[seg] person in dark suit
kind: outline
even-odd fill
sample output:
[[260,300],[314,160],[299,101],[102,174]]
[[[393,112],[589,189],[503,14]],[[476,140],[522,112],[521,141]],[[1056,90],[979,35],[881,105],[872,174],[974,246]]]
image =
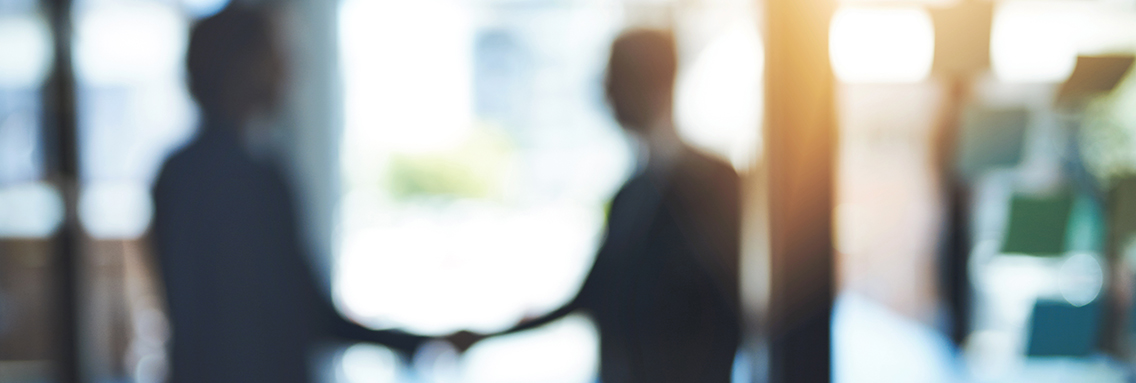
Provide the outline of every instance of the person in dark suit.
[[[676,64],[675,45],[671,33],[651,30],[635,30],[622,34],[612,45],[606,86],[608,99],[620,124],[646,142],[649,158],[640,171],[620,189],[611,205],[606,235],[593,266],[575,299],[546,315],[526,322],[496,335],[513,333],[541,326],[579,310],[590,315],[597,325],[600,337],[600,380],[605,383],[649,382],[728,383],[741,333],[738,284],[739,245],[739,180],[731,166],[696,152],[681,142],[672,123],[672,104]],[[464,331],[448,338],[461,351],[487,336]]]
[[166,295],[172,329],[171,383],[309,382],[312,378],[307,360],[315,342],[332,339],[377,342],[411,354],[424,338],[393,331],[374,331],[344,319],[321,292],[300,246],[294,198],[279,169],[250,155],[243,140],[250,117],[270,111],[275,106],[283,72],[281,58],[270,17],[263,11],[233,6],[194,25],[187,56],[190,90],[200,106],[203,120],[197,138],[166,161],[153,191],[155,206],[153,241]]

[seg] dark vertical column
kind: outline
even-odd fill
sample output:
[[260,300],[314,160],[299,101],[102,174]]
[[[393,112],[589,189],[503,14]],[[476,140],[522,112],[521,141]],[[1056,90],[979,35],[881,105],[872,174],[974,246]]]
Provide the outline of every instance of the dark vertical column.
[[958,170],[958,150],[962,116],[966,102],[970,99],[975,78],[988,70],[990,63],[990,41],[994,4],[988,1],[976,0],[964,0],[950,7],[932,9],[935,32],[935,58],[933,70],[944,86],[943,102],[933,137],[933,161],[939,180],[945,212],[939,240],[939,294],[950,313],[949,334],[956,346],[961,346],[970,332],[971,302],[972,293],[969,278],[969,256],[972,246],[970,235],[970,185]]
[[972,294],[969,279],[969,254],[972,247],[970,235],[970,187],[957,171],[957,156],[964,104],[969,97],[971,80],[967,77],[956,76],[945,79],[946,91],[942,109],[935,133],[935,162],[943,197],[944,211],[943,226],[941,230],[938,256],[940,296],[946,305],[950,319],[948,334],[956,346],[962,346],[970,332],[971,300]]
[[770,342],[770,378],[775,383],[798,383],[827,382],[831,380],[831,318],[834,286],[833,211],[836,137],[833,80],[828,53],[828,29],[834,5],[832,0],[766,0],[766,151],[769,167],[771,251]]
[[63,197],[65,205],[65,219],[54,239],[54,255],[52,262],[56,310],[52,311],[55,320],[56,358],[55,370],[58,381],[64,383],[77,383],[82,381],[79,354],[79,329],[80,325],[78,287],[79,246],[78,242],[77,199],[78,160],[76,135],[75,80],[72,69],[71,40],[71,0],[47,0],[44,4],[53,33],[54,61],[53,70],[44,87],[44,112],[45,146],[51,179],[55,182]]
[[939,256],[943,267],[940,287],[944,290],[942,295],[949,310],[950,321],[949,336],[955,346],[962,347],[971,331],[972,297],[973,293],[970,284],[969,254],[973,246],[970,236],[970,194],[969,185],[957,181],[947,180],[944,189],[946,193],[947,214],[941,252]]

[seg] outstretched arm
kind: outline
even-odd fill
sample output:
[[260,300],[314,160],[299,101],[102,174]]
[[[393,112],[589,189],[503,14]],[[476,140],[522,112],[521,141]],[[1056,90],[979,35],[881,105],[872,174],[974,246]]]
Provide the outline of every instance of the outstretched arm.
[[[312,310],[311,314],[322,329],[323,336],[330,336],[341,340],[377,343],[408,355],[413,356],[419,346],[431,338],[423,336],[415,335],[396,330],[376,330],[368,328],[344,317],[335,307],[327,295],[321,292],[314,276],[308,267],[296,267],[294,273],[298,274],[303,286],[298,286],[303,290],[303,294],[308,302],[306,306]],[[302,261],[299,256],[294,256],[295,261]]]
[[445,339],[461,352],[468,350],[473,344],[490,337],[506,335],[529,330],[540,327],[563,318],[580,309],[590,307],[590,301],[599,279],[597,275],[602,270],[600,261],[604,253],[602,250],[597,256],[597,262],[593,267],[580,290],[573,299],[555,310],[536,318],[523,320],[515,326],[506,330],[489,334],[481,334],[468,331],[462,331],[449,336]]
[[346,340],[377,343],[408,355],[413,356],[418,348],[425,342],[432,338],[429,337],[406,333],[399,330],[374,330],[358,324],[343,317],[333,310],[328,319],[330,329],[333,336]]
[[[540,327],[565,317],[578,310],[594,307],[594,302],[599,292],[604,290],[603,281],[611,279],[613,255],[617,246],[613,242],[612,226],[627,226],[614,214],[610,214],[604,242],[596,256],[595,261],[584,282],[577,294],[573,299],[560,307],[546,314],[536,318],[523,320],[512,328],[492,334],[480,334],[467,331],[458,332],[445,338],[459,350],[463,352],[477,342],[489,337],[512,334]],[[622,199],[617,195],[612,204],[612,212],[616,206],[623,206],[618,202]]]
[[483,334],[466,331],[461,331],[447,336],[446,340],[461,352],[465,352],[475,344],[487,338],[521,332],[540,327],[560,319],[572,313],[580,308],[579,299],[579,294],[577,297],[568,303],[553,311],[537,318],[523,320],[515,326],[506,330],[489,334]]
[[290,191],[281,176],[274,181],[280,183],[274,188],[284,195],[279,199],[284,201],[278,209],[286,214],[286,218],[280,224],[281,239],[288,241],[281,260],[289,269],[289,274],[293,284],[292,291],[299,295],[294,298],[303,300],[303,307],[311,311],[307,314],[313,316],[323,335],[350,341],[378,343],[408,355],[413,356],[419,346],[431,338],[410,334],[395,330],[375,330],[365,327],[346,318],[335,308],[329,296],[322,291],[311,267],[305,259],[302,246],[299,240],[299,226],[294,211],[290,205],[291,197]]
[[539,317],[523,320],[514,327],[504,331],[493,334],[490,336],[505,335],[525,331],[543,326],[547,324],[563,318],[580,308],[580,299],[578,294],[573,300],[553,311]]

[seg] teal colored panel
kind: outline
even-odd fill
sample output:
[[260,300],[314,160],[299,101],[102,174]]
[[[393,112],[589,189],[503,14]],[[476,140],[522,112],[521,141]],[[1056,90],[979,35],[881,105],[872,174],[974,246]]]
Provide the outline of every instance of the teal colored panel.
[[1050,197],[1037,197],[1018,195],[1014,196],[1011,202],[1010,218],[1003,244],[1002,253],[1025,254],[1047,256],[1055,256],[1064,254],[1067,250],[1068,226],[1073,205],[1073,199],[1071,195],[1063,194]]
[[1041,300],[1036,303],[1033,311],[1027,355],[1031,357],[1079,357],[1088,356],[1093,353],[1098,336],[1101,316],[1099,305],[1093,304],[1077,307],[1066,302]]
[[962,175],[971,179],[992,168],[1014,166],[1021,161],[1025,132],[1029,122],[1029,112],[1024,109],[998,109],[970,108],[963,115],[957,164]]
[[1067,251],[1102,253],[1104,249],[1105,229],[1104,216],[1101,205],[1091,198],[1082,195],[1077,197],[1073,205],[1069,224],[1067,230]]

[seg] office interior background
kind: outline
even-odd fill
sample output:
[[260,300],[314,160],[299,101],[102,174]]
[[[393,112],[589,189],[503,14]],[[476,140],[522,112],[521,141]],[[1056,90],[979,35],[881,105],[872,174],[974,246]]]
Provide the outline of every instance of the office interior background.
[[[282,159],[298,198],[308,259],[341,314],[364,325],[441,336],[463,329],[491,332],[552,309],[572,298],[589,269],[602,236],[609,200],[639,164],[643,143],[620,130],[603,96],[604,67],[612,39],[628,28],[670,28],[676,37],[679,62],[674,118],[683,141],[732,165],[743,179],[740,282],[746,333],[734,365],[735,382],[792,381],[783,340],[802,311],[822,317],[825,333],[811,362],[835,382],[1128,382],[1136,377],[1136,236],[1136,84],[1129,74],[1136,48],[1136,0],[260,0],[276,8],[288,63],[285,107],[258,120],[263,134],[249,138],[260,155]],[[229,0],[0,0],[0,383],[58,382],[69,364],[85,382],[164,382],[170,331],[150,247],[151,191],[163,160],[195,136],[200,117],[185,84],[185,52],[192,23],[224,8]],[[312,355],[323,382],[597,382],[599,335],[587,316],[575,315],[539,330],[485,341],[462,355],[443,342],[427,343],[411,361],[379,345],[329,343]],[[823,251],[796,254],[811,239]]]

